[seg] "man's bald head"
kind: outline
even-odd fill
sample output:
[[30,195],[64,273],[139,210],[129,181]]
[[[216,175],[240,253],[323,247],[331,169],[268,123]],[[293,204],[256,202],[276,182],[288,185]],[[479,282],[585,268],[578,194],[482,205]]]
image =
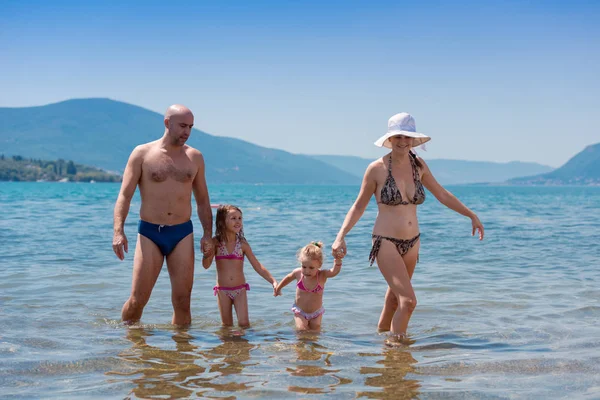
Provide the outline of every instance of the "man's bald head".
[[191,133],[194,122],[194,116],[190,109],[182,105],[174,104],[167,108],[164,116],[165,134],[170,138],[169,140],[172,144],[181,146],[184,145]]
[[178,116],[191,115],[193,118],[193,114],[191,110],[185,106],[179,104],[175,104],[168,107],[165,113],[165,119],[169,119],[174,116]]

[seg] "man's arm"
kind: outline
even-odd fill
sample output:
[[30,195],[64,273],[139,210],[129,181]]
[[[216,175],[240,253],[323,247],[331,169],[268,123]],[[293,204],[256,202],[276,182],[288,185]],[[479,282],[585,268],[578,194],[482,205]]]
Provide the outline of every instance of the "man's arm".
[[[213,218],[205,176],[205,166],[203,156],[199,151],[195,150],[194,153],[194,160],[198,167],[198,171],[193,182],[193,191],[197,206],[198,215],[203,228],[203,234],[202,241],[203,251],[207,251],[212,250],[211,242],[213,227]],[[208,249],[206,248],[208,244]]]
[[130,206],[131,201],[141,176],[143,157],[143,151],[141,146],[137,146],[132,152],[127,163],[124,173],[121,188],[114,209],[114,220],[113,227],[114,231],[113,240],[113,250],[119,259],[124,260],[124,253],[128,252],[128,244],[127,239],[124,233],[124,225]]

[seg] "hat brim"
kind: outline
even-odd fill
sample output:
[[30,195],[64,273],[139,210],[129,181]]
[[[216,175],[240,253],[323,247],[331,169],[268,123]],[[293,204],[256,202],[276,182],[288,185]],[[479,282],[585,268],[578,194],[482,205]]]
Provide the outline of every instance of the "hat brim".
[[380,147],[392,148],[391,143],[389,139],[394,136],[398,136],[400,135],[414,138],[412,147],[417,147],[427,142],[432,139],[424,134],[415,132],[407,131],[390,131],[385,134],[373,143],[377,146]]

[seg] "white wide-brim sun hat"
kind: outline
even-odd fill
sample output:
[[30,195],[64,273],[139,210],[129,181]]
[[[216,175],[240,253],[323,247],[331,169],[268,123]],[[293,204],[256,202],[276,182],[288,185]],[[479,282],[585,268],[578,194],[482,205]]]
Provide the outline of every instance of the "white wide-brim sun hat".
[[425,134],[416,132],[416,127],[414,118],[410,114],[403,112],[404,113],[399,113],[391,117],[388,121],[388,129],[386,133],[376,141],[373,143],[377,146],[382,147],[392,148],[390,140],[391,137],[401,135],[413,138],[413,142],[412,147],[417,147],[427,142],[432,139]]

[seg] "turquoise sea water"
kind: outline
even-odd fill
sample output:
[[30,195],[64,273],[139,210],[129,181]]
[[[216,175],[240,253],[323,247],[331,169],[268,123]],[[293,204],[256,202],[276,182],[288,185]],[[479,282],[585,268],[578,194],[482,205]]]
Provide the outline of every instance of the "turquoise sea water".
[[[413,281],[419,303],[408,330],[415,343],[399,349],[386,348],[376,326],[385,290],[384,280],[376,267],[368,267],[370,233],[377,209],[373,203],[347,239],[349,250],[341,274],[327,282],[322,334],[296,334],[289,309],[294,299],[293,285],[286,288],[282,297],[274,298],[266,282],[247,265],[251,327],[243,333],[222,330],[212,287],[215,282],[215,269],[203,270],[198,255],[192,303],[193,325],[181,331],[170,326],[171,310],[168,274],[163,270],[139,328],[126,328],[119,323],[120,310],[130,291],[133,247],[122,263],[112,253],[112,212],[119,186],[114,184],[0,183],[0,397],[8,399],[133,398],[319,398],[323,393],[332,398],[600,398],[600,187],[515,187],[460,186],[448,188],[479,214],[487,230],[483,243],[470,236],[470,221],[441,206],[431,195],[418,211],[422,235],[421,256]],[[235,186],[209,186],[212,203],[234,203],[244,210],[246,236],[258,258],[279,280],[296,265],[295,252],[310,240],[323,240],[329,247],[359,188],[348,186]],[[125,232],[134,243],[139,197],[134,198]]]

